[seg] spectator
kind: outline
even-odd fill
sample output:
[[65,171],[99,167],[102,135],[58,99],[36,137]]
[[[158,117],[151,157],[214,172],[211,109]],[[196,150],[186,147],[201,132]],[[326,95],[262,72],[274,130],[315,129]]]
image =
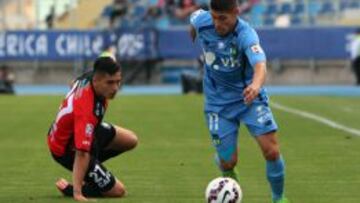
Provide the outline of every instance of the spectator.
[[48,29],[52,29],[54,27],[55,13],[55,7],[53,6],[51,6],[49,14],[47,15],[45,20],[46,22],[47,27]]
[[121,18],[122,18],[127,14],[128,8],[128,1],[126,0],[114,0],[112,5],[112,9],[110,15],[110,28],[112,28],[117,25],[121,24]]
[[9,70],[8,66],[4,65],[0,67],[0,93],[4,93],[13,94],[14,92],[13,84],[14,82],[15,77],[13,73],[9,72]]
[[147,6],[148,7],[145,18],[147,23],[151,26],[160,29],[168,29],[170,25],[170,19],[175,18],[175,13],[177,6],[176,1],[174,0],[154,0],[149,2]]
[[356,85],[360,86],[360,29],[359,27],[356,31],[351,43],[351,55],[352,67],[354,71],[356,78]]
[[199,7],[194,0],[179,0],[178,3],[178,5],[175,11],[175,16],[180,20],[185,21],[190,15],[192,13],[199,8]]

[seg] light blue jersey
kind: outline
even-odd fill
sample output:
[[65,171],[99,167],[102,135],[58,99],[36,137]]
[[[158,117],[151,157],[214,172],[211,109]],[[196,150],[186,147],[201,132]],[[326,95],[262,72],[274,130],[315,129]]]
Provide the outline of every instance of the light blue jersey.
[[192,14],[190,21],[196,32],[197,39],[203,49],[205,61],[204,87],[205,99],[205,114],[209,130],[220,158],[224,160],[230,159],[231,155],[235,151],[237,144],[238,129],[241,123],[245,124],[250,132],[254,136],[260,136],[270,132],[274,131],[278,128],[268,103],[268,98],[264,88],[261,88],[259,95],[251,104],[244,104],[243,90],[252,82],[255,64],[266,61],[266,56],[259,43],[259,39],[255,30],[242,20],[238,19],[235,29],[233,32],[224,37],[217,35],[210,11],[199,10]]
[[[204,91],[205,95],[205,107],[207,110],[220,111],[222,105],[243,104],[244,99],[243,95],[243,91],[252,81],[255,63],[266,61],[266,57],[264,52],[259,44],[259,39],[254,29],[249,26],[249,24],[239,18],[235,30],[225,37],[221,37],[216,33],[214,24],[209,11],[199,10],[192,14],[190,21],[192,25],[196,30],[197,38],[203,50],[205,59]],[[266,99],[265,89],[261,89],[258,99]]]

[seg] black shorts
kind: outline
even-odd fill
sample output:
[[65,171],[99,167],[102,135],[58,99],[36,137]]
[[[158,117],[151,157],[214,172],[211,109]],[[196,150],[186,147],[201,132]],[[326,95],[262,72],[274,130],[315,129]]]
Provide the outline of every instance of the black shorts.
[[[86,183],[88,183],[98,188],[101,192],[105,192],[110,190],[116,183],[115,178],[111,173],[102,163],[108,159],[112,157],[113,151],[105,149],[113,139],[116,135],[116,131],[114,127],[110,124],[102,122],[97,128],[95,132],[94,146],[92,147],[90,163],[84,179]],[[67,169],[72,171],[75,157],[75,151],[67,151],[64,155],[60,157],[52,154],[54,160]]]

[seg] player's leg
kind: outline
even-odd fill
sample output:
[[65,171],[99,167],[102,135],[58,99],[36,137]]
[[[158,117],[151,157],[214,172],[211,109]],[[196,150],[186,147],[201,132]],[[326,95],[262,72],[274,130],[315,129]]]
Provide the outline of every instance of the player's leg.
[[138,143],[138,139],[136,135],[133,131],[127,129],[119,126],[114,126],[116,130],[116,135],[114,138],[105,149],[108,150],[115,150],[121,152],[129,151],[130,150],[136,147],[137,143]]
[[272,192],[272,196],[274,201],[278,201],[284,198],[284,190],[285,168],[285,164],[280,152],[279,146],[277,138],[276,132],[272,132],[266,133],[260,136],[257,136],[256,139],[262,151],[263,155],[266,160],[266,170],[267,178],[271,186]]
[[[90,165],[85,178],[84,184],[82,188],[83,195],[86,197],[121,197],[125,195],[126,191],[124,185],[111,174],[100,162],[96,161],[91,161]],[[56,182],[56,186],[64,195],[69,197],[73,196],[73,186],[69,182],[64,179],[61,179]]]
[[264,157],[266,161],[266,175],[271,187],[272,195],[274,201],[281,200],[284,196],[284,189],[285,167],[284,161],[280,153],[279,144],[276,136],[276,132],[278,127],[273,117],[271,110],[266,102],[254,102],[249,108],[243,116],[242,114],[242,119],[246,125],[251,134],[255,137],[262,151]]
[[360,56],[356,58],[353,62],[353,67],[356,79],[356,85],[360,85]]
[[102,123],[97,130],[96,135],[98,139],[100,150],[99,148],[98,161],[103,162],[122,153],[130,150],[136,147],[137,143],[138,143],[138,139],[135,133],[130,130],[114,125],[109,124],[105,123]]
[[[72,171],[73,167],[75,154],[73,151],[69,151],[62,156],[60,157],[53,155],[54,160],[64,167],[70,171]],[[62,178],[60,178],[56,183],[57,188],[64,196],[71,197],[73,196],[73,186],[66,180]],[[91,185],[88,184],[84,182],[82,189],[84,196],[89,197],[98,197],[102,196],[99,190],[98,190]]]
[[238,157],[237,152],[237,136],[239,123],[235,121],[232,121],[221,117],[220,118],[218,114],[209,112],[211,113],[206,113],[207,122],[208,126],[210,132],[213,145],[216,148],[215,161],[222,173],[223,177],[230,177],[238,181],[238,178],[235,166],[236,166]]

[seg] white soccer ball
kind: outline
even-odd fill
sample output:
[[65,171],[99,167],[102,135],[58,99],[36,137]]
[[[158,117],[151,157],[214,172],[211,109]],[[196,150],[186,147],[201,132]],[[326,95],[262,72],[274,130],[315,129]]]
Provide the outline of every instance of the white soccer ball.
[[240,203],[242,199],[242,191],[240,185],[234,180],[230,178],[220,177],[217,178],[212,180],[208,185],[206,189],[205,195],[207,203]]

